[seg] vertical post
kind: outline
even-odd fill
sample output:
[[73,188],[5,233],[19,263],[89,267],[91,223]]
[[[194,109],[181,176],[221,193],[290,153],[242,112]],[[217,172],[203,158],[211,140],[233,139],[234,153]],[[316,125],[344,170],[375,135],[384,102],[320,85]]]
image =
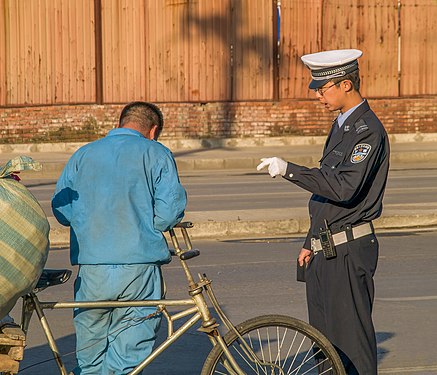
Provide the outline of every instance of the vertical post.
[[230,75],[229,79],[230,83],[230,97],[227,101],[234,101],[235,94],[234,81],[234,52],[236,33],[236,23],[234,17],[235,13],[234,8],[234,4],[233,0],[230,0],[229,4],[230,6],[229,13],[230,11],[230,47],[229,45],[230,51]]
[[317,42],[318,46],[317,45],[317,50],[322,51],[324,50],[323,39],[324,27],[325,13],[324,0],[320,0],[320,31],[318,36],[316,37],[318,38]]
[[273,44],[273,69],[272,73],[273,85],[273,100],[279,100],[279,79],[280,53],[280,31],[281,19],[280,21],[281,13],[281,0],[272,0],[272,16]]
[[398,24],[397,36],[398,38],[398,54],[397,59],[398,57],[398,64],[397,85],[397,89],[398,91],[397,96],[400,97],[401,95],[401,86],[402,70],[401,62],[402,54],[401,47],[402,49],[401,40],[401,9],[402,3],[401,5],[401,0],[398,0],[397,6]]
[[6,1],[0,1],[0,16],[2,19],[0,22],[0,106],[6,106],[8,103],[7,85],[8,79],[7,75],[8,69],[8,58],[7,54],[9,51],[8,45],[10,42],[11,35],[10,34],[10,27],[8,27],[8,18],[7,13],[9,10],[10,4]]
[[96,71],[95,69],[96,89],[96,104],[103,104],[103,63],[102,40],[102,7],[101,0],[94,0],[94,9],[95,31],[95,63]]

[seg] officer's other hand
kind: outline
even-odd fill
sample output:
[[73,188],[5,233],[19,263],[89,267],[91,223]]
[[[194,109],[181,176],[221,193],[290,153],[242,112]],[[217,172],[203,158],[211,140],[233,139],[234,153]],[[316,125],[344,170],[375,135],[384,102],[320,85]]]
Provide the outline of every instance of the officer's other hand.
[[261,159],[261,163],[257,166],[257,170],[259,171],[265,167],[268,166],[268,171],[271,177],[275,177],[278,175],[284,176],[286,174],[287,166],[287,162],[277,157],[273,157],[269,158],[263,158]]
[[298,261],[300,266],[304,266],[303,265],[305,261],[306,266],[309,262],[312,254],[312,251],[308,250],[309,249],[302,248],[300,252],[298,257]]

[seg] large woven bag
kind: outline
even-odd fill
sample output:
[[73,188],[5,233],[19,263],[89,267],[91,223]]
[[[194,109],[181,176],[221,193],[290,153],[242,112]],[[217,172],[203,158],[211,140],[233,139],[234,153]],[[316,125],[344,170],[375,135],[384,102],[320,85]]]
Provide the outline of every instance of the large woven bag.
[[40,276],[48,256],[49,242],[49,224],[46,216],[38,202],[25,186],[13,178],[13,172],[32,169],[36,170],[41,168],[40,164],[28,157],[20,156],[9,161],[4,167],[0,167],[0,319],[12,309],[19,297],[27,293],[33,289]]

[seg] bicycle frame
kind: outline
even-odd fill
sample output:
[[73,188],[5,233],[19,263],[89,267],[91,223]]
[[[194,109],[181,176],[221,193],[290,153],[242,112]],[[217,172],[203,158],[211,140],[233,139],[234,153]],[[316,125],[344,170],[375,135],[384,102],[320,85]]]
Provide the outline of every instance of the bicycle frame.
[[[190,299],[170,300],[112,301],[82,302],[44,302],[39,300],[35,292],[30,293],[23,297],[22,321],[21,327],[26,334],[34,310],[35,310],[61,374],[68,375],[49,325],[44,313],[45,309],[96,308],[139,307],[157,307],[158,311],[162,313],[168,324],[167,338],[146,358],[132,371],[130,375],[138,374],[191,327],[198,322],[203,321],[199,330],[207,334],[213,346],[220,345],[227,358],[227,365],[231,373],[238,374],[243,373],[230,353],[218,329],[219,325],[212,316],[202,291],[207,291],[212,306],[228,329],[235,329],[221,310],[215,297],[211,285],[211,281],[204,275],[199,275],[199,282],[195,282],[186,262],[186,261],[199,254],[199,250],[193,250],[187,229],[192,227],[192,223],[182,223],[177,226],[181,229],[186,248],[182,250],[173,228],[169,232],[174,248],[175,254],[179,259],[188,281]],[[175,330],[173,323],[178,320],[187,316],[191,316],[182,326]],[[175,306],[184,307],[182,311],[171,315],[166,308]],[[254,361],[258,361],[255,355]]]

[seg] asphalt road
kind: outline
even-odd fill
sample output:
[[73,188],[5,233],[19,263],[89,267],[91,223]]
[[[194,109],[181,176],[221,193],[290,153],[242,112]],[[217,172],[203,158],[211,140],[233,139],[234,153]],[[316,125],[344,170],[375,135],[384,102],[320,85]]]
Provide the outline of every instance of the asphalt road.
[[[189,171],[181,174],[181,181],[188,193],[188,201],[187,212],[202,211],[263,209],[306,207],[310,193],[280,178],[272,179],[265,173],[247,170],[223,170],[221,171]],[[390,172],[383,204],[387,207],[403,204],[429,208],[437,205],[435,198],[437,194],[437,167],[430,167],[422,168],[419,164],[407,168],[393,169]],[[55,186],[56,181],[51,179],[23,181],[37,198],[48,216],[52,216],[50,202]]]
[[[437,231],[432,232],[388,232],[379,234],[381,249],[376,279],[376,298],[374,308],[374,320],[377,333],[380,374],[437,374],[437,272],[437,254],[435,246],[437,239]],[[245,238],[219,241],[201,241],[193,244],[201,250],[201,256],[190,261],[194,275],[205,272],[213,281],[215,291],[224,309],[235,323],[257,315],[273,313],[287,314],[306,320],[306,313],[304,284],[295,281],[295,259],[300,249],[302,238],[273,238],[257,239]],[[209,348],[209,341],[193,328],[152,364],[146,373],[157,375],[189,375],[198,374]],[[48,319],[63,354],[74,352],[74,333],[69,310],[47,311]],[[51,358],[35,318],[31,325],[22,368]],[[164,271],[168,292],[167,298],[186,298],[186,282],[179,264],[175,261],[164,267]],[[40,298],[44,300],[71,300],[73,284],[71,280],[64,285],[50,288],[40,293]],[[64,268],[68,263],[68,250],[52,248],[46,268]],[[57,374],[52,360],[19,373],[37,375]],[[66,355],[67,369],[74,367],[74,355]],[[18,320],[20,309],[18,305],[12,313]]]

